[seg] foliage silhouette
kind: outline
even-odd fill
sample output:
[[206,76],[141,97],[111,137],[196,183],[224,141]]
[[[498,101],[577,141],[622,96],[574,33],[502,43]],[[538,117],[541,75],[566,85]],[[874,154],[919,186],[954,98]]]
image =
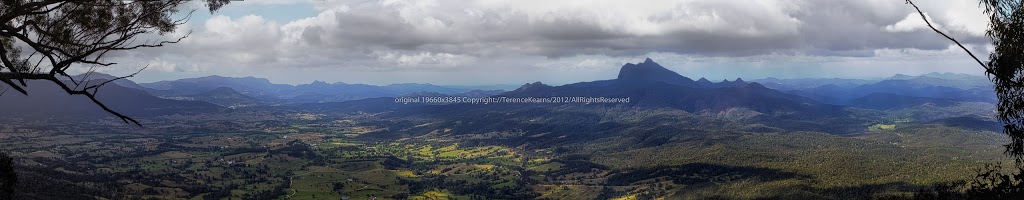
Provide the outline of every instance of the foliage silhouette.
[[[68,94],[86,96],[98,106],[127,123],[141,125],[138,121],[109,108],[96,98],[97,91],[107,83],[133,76],[134,74],[105,81],[98,84],[89,84],[88,74],[83,80],[77,80],[66,72],[71,67],[88,67],[89,75],[98,67],[118,64],[104,60],[105,55],[142,48],[159,47],[167,44],[176,43],[189,36],[187,34],[172,41],[161,41],[153,42],[144,38],[148,34],[163,34],[172,32],[187,21],[188,17],[181,19],[172,19],[171,15],[179,12],[179,7],[188,0],[150,1],[130,1],[112,0],[90,1],[28,0],[3,0],[0,4],[0,83],[0,95],[12,89],[24,95],[29,95],[27,80],[40,80],[57,85]],[[230,0],[207,0],[208,9],[212,12],[227,4]]]
[[1013,140],[1007,146],[1007,153],[1014,157],[1019,165],[1024,161],[1024,85],[1020,84],[1024,81],[1024,9],[1020,1],[998,0],[981,0],[985,13],[989,15],[990,24],[986,35],[992,39],[995,50],[989,57],[986,70],[990,78],[995,85],[995,89],[997,96],[1000,100],[997,107],[998,117],[1004,124],[1004,132]]
[[17,175],[15,174],[14,167],[13,159],[5,153],[0,153],[0,199],[13,199],[14,191],[15,186],[17,181]]

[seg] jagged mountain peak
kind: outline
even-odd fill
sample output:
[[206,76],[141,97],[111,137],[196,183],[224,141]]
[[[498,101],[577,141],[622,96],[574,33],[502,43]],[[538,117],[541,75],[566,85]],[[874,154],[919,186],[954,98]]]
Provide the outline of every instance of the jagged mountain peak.
[[904,74],[897,74],[887,79],[894,80],[902,80],[911,79],[915,77],[913,76],[912,76]]
[[756,88],[760,88],[767,89],[766,87],[756,82],[752,82],[748,84],[747,83],[747,87]]
[[552,87],[539,81],[536,82],[530,83],[525,84],[514,91],[522,91],[533,90],[539,88],[545,88]]
[[691,84],[695,81],[668,69],[655,62],[648,57],[644,62],[635,64],[629,63],[623,65],[617,77],[617,80],[627,82],[637,83],[648,82],[663,82],[672,84],[683,85]]

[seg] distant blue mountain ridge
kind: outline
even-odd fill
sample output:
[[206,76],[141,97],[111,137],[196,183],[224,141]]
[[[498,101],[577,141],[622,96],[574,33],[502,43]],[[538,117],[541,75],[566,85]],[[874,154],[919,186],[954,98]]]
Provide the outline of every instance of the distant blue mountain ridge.
[[[270,105],[338,102],[386,97],[413,96],[464,96],[473,97],[496,96],[524,97],[561,96],[576,96],[633,97],[629,105],[650,108],[663,107],[685,110],[691,112],[705,112],[742,108],[764,113],[810,112],[829,113],[835,105],[877,109],[896,109],[921,105],[954,105],[960,102],[973,102],[994,103],[996,99],[990,82],[983,76],[947,73],[932,73],[915,76],[899,74],[889,78],[874,80],[827,78],[778,79],[770,78],[747,81],[739,78],[714,82],[702,77],[695,81],[668,69],[648,58],[642,62],[624,64],[615,79],[552,86],[537,82],[522,85],[518,87],[507,85],[475,86],[443,86],[419,83],[409,83],[385,85],[350,84],[341,82],[331,83],[320,81],[297,85],[275,84],[264,78],[210,76],[139,84],[125,79],[114,81],[110,90],[105,88],[101,97],[118,96],[110,102],[130,102],[119,105],[143,110],[147,107],[187,110],[201,110],[216,107],[226,108]],[[39,98],[60,102],[65,102],[62,91],[40,85],[39,89],[30,89],[31,93],[48,98],[34,97],[21,98],[16,95],[3,95],[0,101],[22,101]],[[94,84],[117,77],[99,73],[75,76],[76,80]],[[143,100],[156,103],[143,105],[131,102]],[[21,107],[8,110],[26,110]]]

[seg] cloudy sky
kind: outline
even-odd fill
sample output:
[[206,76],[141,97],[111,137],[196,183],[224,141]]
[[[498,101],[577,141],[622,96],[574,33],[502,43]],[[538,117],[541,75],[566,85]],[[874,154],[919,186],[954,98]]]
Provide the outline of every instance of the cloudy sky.
[[[247,0],[232,3],[213,15],[202,10],[170,37],[180,36],[191,29],[192,35],[179,44],[133,52],[109,58],[122,64],[99,70],[117,75],[128,74],[148,64],[149,68],[133,80],[143,82],[213,75],[240,77],[248,76],[265,77],[276,83],[299,84],[320,80],[330,82],[381,84],[413,82],[447,85],[514,84],[537,81],[558,84],[614,78],[621,65],[649,57],[670,69],[692,78],[706,77],[713,80],[743,78],[856,77],[885,77],[900,73],[913,75],[934,72],[982,74],[982,70],[964,52],[927,28],[913,8],[902,0],[724,0],[704,1],[682,0],[361,0],[297,0],[291,1]],[[917,1],[933,23],[967,45],[977,54],[985,56],[991,47],[984,35],[987,20],[975,0]]]

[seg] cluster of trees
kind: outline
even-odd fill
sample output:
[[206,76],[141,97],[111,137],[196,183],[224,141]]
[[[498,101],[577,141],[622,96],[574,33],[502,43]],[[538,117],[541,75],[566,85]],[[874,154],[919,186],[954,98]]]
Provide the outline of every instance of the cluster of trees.
[[5,153],[0,153],[0,199],[13,199],[15,188],[17,181],[17,176],[14,170],[14,164],[13,160],[10,156]]
[[506,187],[491,187],[499,182],[487,181],[482,181],[474,183],[464,180],[458,180],[450,179],[445,176],[434,176],[424,177],[419,180],[408,180],[400,179],[399,184],[408,185],[409,190],[409,194],[420,194],[428,191],[441,189],[449,191],[454,194],[465,195],[469,196],[474,199],[531,199],[535,198],[539,195],[532,191],[531,188],[524,184],[512,184]]
[[32,167],[19,165],[15,171],[17,174],[17,183],[14,187],[13,194],[9,194],[15,199],[89,199],[102,198],[113,199],[118,195],[123,193],[114,178],[96,175],[76,174],[68,173],[46,168]]

